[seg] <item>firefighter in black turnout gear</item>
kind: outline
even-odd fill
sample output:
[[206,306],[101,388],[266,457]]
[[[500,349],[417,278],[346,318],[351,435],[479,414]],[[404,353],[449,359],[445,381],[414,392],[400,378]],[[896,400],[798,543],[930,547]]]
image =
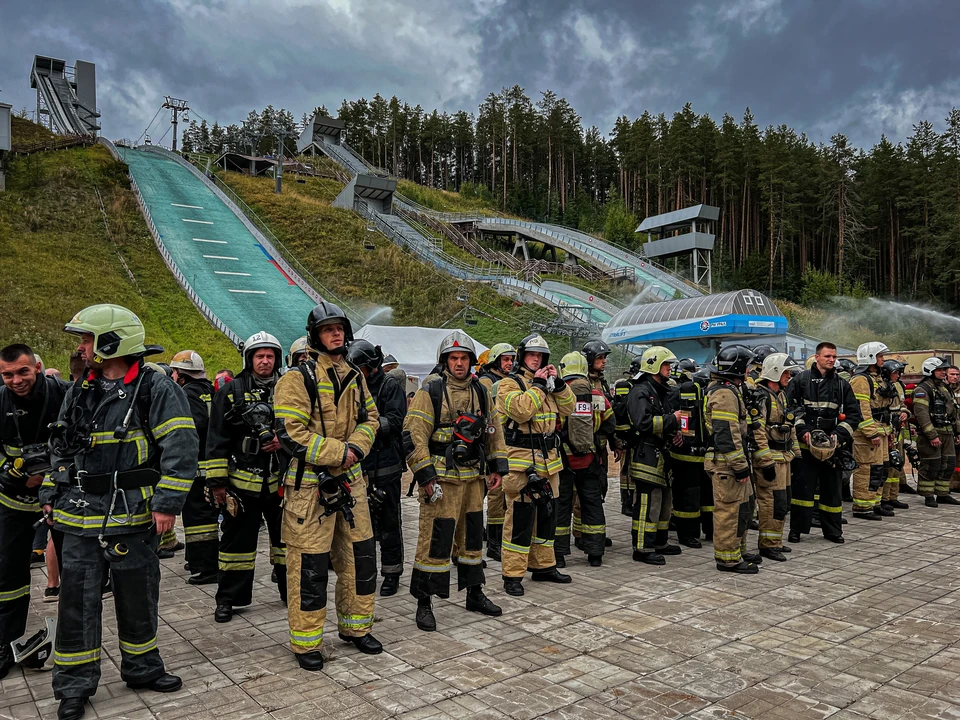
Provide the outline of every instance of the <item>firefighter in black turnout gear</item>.
[[48,425],[56,421],[68,385],[52,377],[45,376],[33,351],[27,345],[13,344],[0,350],[0,374],[4,383],[0,390],[0,439],[2,455],[0,462],[0,679],[6,676],[14,664],[11,642],[19,640],[26,630],[30,598],[30,561],[35,522],[40,518],[39,492],[41,482],[50,469]]
[[636,355],[624,376],[616,381],[612,389],[611,405],[614,411],[616,426],[615,431],[617,446],[614,450],[615,457],[620,464],[620,480],[621,514],[627,517],[632,517],[634,502],[637,494],[629,476],[628,444],[630,432],[630,422],[626,407],[626,401],[632,387],[636,384],[641,365],[641,355]]
[[207,379],[203,360],[199,354],[191,350],[185,350],[175,354],[170,363],[173,380],[179,385],[186,395],[199,438],[200,448],[197,479],[192,485],[183,509],[183,520],[185,540],[185,561],[191,575],[186,582],[195,585],[212,584],[218,582],[218,552],[219,546],[218,509],[206,500],[206,445],[213,398],[215,391],[212,383]]
[[171,693],[183,686],[180,678],[166,673],[157,645],[160,568],[156,553],[159,535],[172,528],[197,474],[198,438],[186,399],[173,381],[145,366],[143,356],[163,349],[144,345],[144,328],[137,316],[118,305],[95,305],[79,312],[65,327],[64,331],[81,336],[79,350],[89,370],[67,392],[50,439],[52,471],[41,487],[40,500],[45,512],[52,515],[56,528],[64,533],[59,618],[54,656],[53,686],[55,697],[61,700],[58,717],[63,720],[82,717],[86,699],[95,694],[100,677],[101,637],[101,581],[105,564],[109,564],[117,621],[121,677],[130,687]]
[[704,392],[710,376],[696,378],[699,369],[694,359],[686,358],[679,361],[675,367],[673,375],[678,384],[669,394],[667,403],[669,411],[680,411],[679,432],[669,447],[673,477],[672,493],[673,505],[673,516],[679,544],[693,548],[701,548],[700,535],[702,530],[707,540],[713,540],[713,497],[712,480],[704,469],[704,457],[709,443],[703,415],[705,397]]
[[672,364],[678,360],[671,351],[661,346],[655,346],[642,353],[638,381],[631,389],[627,398],[627,411],[631,428],[628,443],[629,469],[631,481],[636,485],[637,499],[633,509],[632,539],[634,548],[633,560],[653,565],[665,565],[665,555],[680,555],[680,546],[668,544],[668,528],[672,506],[667,449],[679,429],[680,411],[668,411],[666,400],[668,389],[666,384]]
[[242,345],[243,369],[232,381],[221,388],[214,397],[207,440],[207,484],[214,502],[223,512],[215,622],[230,622],[235,607],[251,605],[261,516],[266,523],[271,547],[271,562],[275,567],[280,598],[285,603],[287,594],[285,550],[280,538],[281,498],[278,492],[280,472],[286,464],[284,453],[274,431],[273,395],[282,360],[281,346],[275,337],[265,332],[257,332]]
[[[796,436],[799,441],[802,456],[792,464],[790,533],[787,539],[792,543],[799,542],[801,534],[809,534],[815,500],[819,501],[819,513],[823,536],[832,542],[843,543],[841,477],[845,469],[851,469],[853,433],[863,420],[859,404],[849,383],[839,376],[835,368],[837,347],[830,343],[819,343],[813,365],[792,378],[786,392],[787,407],[796,409]],[[829,437],[836,437],[837,450],[826,462],[810,453],[811,432],[821,430]]]
[[384,356],[380,347],[358,338],[348,345],[347,359],[362,372],[379,413],[377,434],[372,450],[362,461],[362,469],[368,480],[368,500],[374,536],[380,546],[382,584],[380,590],[381,597],[396,594],[403,569],[403,549],[401,507],[401,478],[404,468],[401,439],[407,404],[404,390],[396,379],[383,372],[382,365]]

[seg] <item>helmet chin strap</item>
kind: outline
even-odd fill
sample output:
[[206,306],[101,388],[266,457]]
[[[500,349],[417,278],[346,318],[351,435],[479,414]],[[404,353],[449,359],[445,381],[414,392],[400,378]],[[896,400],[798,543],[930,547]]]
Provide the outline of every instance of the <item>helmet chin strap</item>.
[[347,354],[347,349],[346,345],[342,345],[338,347],[327,351],[328,354],[333,355],[342,356]]

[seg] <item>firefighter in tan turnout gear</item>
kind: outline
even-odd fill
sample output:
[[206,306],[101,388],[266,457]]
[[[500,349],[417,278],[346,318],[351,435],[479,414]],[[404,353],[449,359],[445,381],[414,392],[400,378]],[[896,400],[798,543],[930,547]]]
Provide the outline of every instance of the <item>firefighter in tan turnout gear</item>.
[[949,492],[950,481],[955,465],[955,437],[960,434],[960,418],[951,392],[945,383],[946,367],[941,358],[931,357],[922,363],[921,370],[924,378],[913,391],[913,409],[919,431],[917,439],[917,448],[920,458],[918,494],[924,497],[926,507],[936,508],[940,503],[954,505],[960,504]]
[[438,348],[437,359],[439,372],[415,394],[404,423],[403,441],[407,452],[407,461],[419,486],[420,511],[418,540],[410,592],[418,601],[416,620],[418,628],[427,632],[436,630],[431,597],[449,598],[451,554],[456,547],[458,590],[467,590],[466,609],[490,616],[499,616],[503,611],[483,594],[482,587],[485,581],[482,565],[483,501],[483,482],[491,489],[500,485],[507,466],[502,427],[493,415],[493,402],[488,389],[471,376],[471,367],[477,360],[474,342],[461,331],[455,331],[443,339]]
[[718,570],[746,574],[756,574],[761,555],[746,553],[748,526],[754,510],[754,499],[748,451],[749,437],[748,416],[742,392],[746,370],[753,354],[750,349],[740,346],[731,346],[720,351],[715,362],[716,370],[711,373],[712,381],[706,391],[705,422],[714,440],[705,457],[705,469],[713,478],[714,500],[714,553]]
[[502,551],[502,571],[505,591],[512,595],[523,595],[522,580],[529,566],[534,581],[569,583],[571,578],[557,570],[554,549],[560,471],[563,465],[559,453],[559,436],[556,431],[558,419],[569,415],[574,411],[575,397],[549,360],[550,350],[542,336],[534,334],[523,339],[517,349],[517,363],[512,374],[500,382],[496,403],[503,422],[508,455],[509,473],[503,480],[506,506]]
[[884,516],[893,516],[894,512],[879,505],[889,466],[889,452],[892,446],[893,430],[892,413],[895,406],[900,405],[896,387],[884,370],[884,354],[888,349],[884,343],[871,342],[860,345],[857,351],[858,371],[851,377],[850,384],[860,408],[863,419],[854,432],[853,451],[857,466],[853,473],[853,518],[879,520]]
[[783,526],[790,507],[788,494],[791,462],[800,449],[794,434],[795,417],[788,409],[784,391],[791,377],[791,368],[798,365],[788,354],[774,352],[765,358],[755,383],[750,410],[750,417],[756,449],[753,453],[753,477],[758,508],[759,536],[759,550],[762,557],[777,561],[785,561],[783,542]]
[[[512,346],[506,343],[497,343],[489,351],[488,360],[480,369],[478,376],[479,382],[491,392],[491,396],[495,403],[496,395],[492,387],[511,373],[516,357],[516,351]],[[505,510],[503,487],[501,482],[497,487],[488,489],[487,500],[487,557],[497,560],[501,560],[501,541]]]
[[360,371],[346,362],[347,343],[353,339],[352,324],[339,307],[323,301],[312,310],[306,322],[312,360],[303,362],[297,371],[287,372],[276,385],[275,408],[280,442],[293,457],[284,479],[282,535],[287,546],[288,616],[291,647],[301,667],[315,672],[323,668],[322,644],[327,601],[328,570],[331,565],[337,576],[335,604],[339,637],[368,655],[382,652],[382,646],[371,634],[377,578],[376,550],[367,501],[366,483],[359,462],[371,451],[379,425],[377,408]]

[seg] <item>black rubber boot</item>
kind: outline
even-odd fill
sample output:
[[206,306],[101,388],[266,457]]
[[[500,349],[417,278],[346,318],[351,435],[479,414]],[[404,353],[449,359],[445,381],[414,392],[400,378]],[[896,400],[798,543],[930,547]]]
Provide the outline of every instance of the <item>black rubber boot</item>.
[[909,509],[909,504],[895,499],[887,502],[887,505],[892,509]]
[[720,571],[741,574],[757,574],[759,571],[759,567],[755,564],[742,561],[739,564],[731,566],[725,565],[721,563],[717,563],[717,569]]
[[394,595],[397,593],[399,585],[399,575],[391,574],[385,576],[380,589],[380,594],[382,597],[386,597]]
[[881,517],[894,517],[895,513],[892,509],[885,506],[881,504],[881,505],[874,507],[874,514]]
[[315,672],[323,670],[324,660],[321,651],[311,651],[311,652],[300,654],[294,654],[300,667],[305,670]]
[[760,555],[765,558],[779,562],[787,561],[786,557],[779,548],[760,548]]
[[361,653],[371,655],[380,654],[383,649],[382,644],[369,633],[363,636],[357,637],[346,636],[341,633],[338,633],[339,638],[345,642],[352,643]]
[[85,706],[87,702],[87,698],[65,698],[60,701],[57,716],[59,720],[77,720],[85,715]]
[[468,588],[465,606],[468,611],[477,612],[487,616],[497,617],[502,615],[502,609],[487,598],[479,585]]
[[938,508],[938,502],[937,498],[930,496],[932,497],[925,497],[924,500],[925,507],[934,508]]
[[427,597],[418,599],[418,605],[416,613],[416,623],[418,628],[423,631],[430,632],[435,631],[437,627],[435,617],[433,613],[431,598]]
[[867,512],[861,513],[852,513],[852,515],[855,519],[862,520],[878,521],[882,520],[882,517],[871,510]]
[[633,561],[641,562],[652,565],[661,566],[666,564],[666,560],[664,556],[655,552],[642,552],[634,549],[633,554]]
[[588,558],[588,563],[590,567],[598,567],[602,566],[602,556],[598,555],[589,555]]
[[545,570],[536,570],[532,571],[532,580],[540,582],[549,582],[563,584],[567,584],[572,582],[571,576],[559,572],[556,567]]
[[505,577],[503,580],[504,589],[506,593],[512,596],[524,596],[524,589],[522,585],[522,580],[519,578],[509,578]]
[[215,621],[218,623],[225,623],[231,621],[233,614],[233,609],[231,605],[226,603],[221,603],[216,606],[215,613]]
[[696,538],[678,538],[678,542],[682,545],[690,548],[697,549],[702,548],[702,544],[700,540]]
[[669,545],[669,544],[662,547],[656,549],[656,553],[665,556],[673,556],[680,555],[682,551],[681,547],[677,545]]
[[937,499],[938,504],[953,505],[960,505],[960,500],[958,500],[951,495],[946,495],[937,496],[936,501]]
[[556,567],[561,568],[565,568],[566,566],[565,555],[556,555]]
[[133,689],[145,689],[157,692],[164,693],[173,692],[180,689],[183,685],[181,677],[166,673],[148,682],[141,683],[131,682],[127,682],[127,686]]
[[790,531],[788,535],[788,542],[793,543],[797,543],[801,542],[801,534],[796,531]]

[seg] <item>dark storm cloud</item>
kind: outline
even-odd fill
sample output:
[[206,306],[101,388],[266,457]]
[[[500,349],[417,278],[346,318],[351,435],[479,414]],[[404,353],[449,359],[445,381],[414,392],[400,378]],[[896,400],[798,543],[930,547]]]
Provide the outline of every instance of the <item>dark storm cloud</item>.
[[960,22],[960,3],[953,0],[904,2],[873,0],[703,0],[514,0],[330,0],[326,2],[237,0],[55,0],[51,2],[8,0],[0,5],[0,101],[33,108],[34,101],[27,77],[34,53],[96,61],[105,134],[137,138],[167,94],[187,98],[204,117],[230,123],[243,119],[248,110],[271,104],[301,114],[322,103],[335,110],[343,98],[370,97],[377,91],[429,108],[473,110],[488,92],[519,83],[535,101],[547,87],[568,98],[588,126],[595,123],[606,133],[619,113],[634,117],[644,111],[672,113],[686,102],[719,120],[725,111],[739,118],[748,104],[760,125],[787,123],[821,141],[840,131],[862,146],[874,143],[882,132],[902,140],[920,118],[941,122],[960,94],[960,51],[953,35]]

